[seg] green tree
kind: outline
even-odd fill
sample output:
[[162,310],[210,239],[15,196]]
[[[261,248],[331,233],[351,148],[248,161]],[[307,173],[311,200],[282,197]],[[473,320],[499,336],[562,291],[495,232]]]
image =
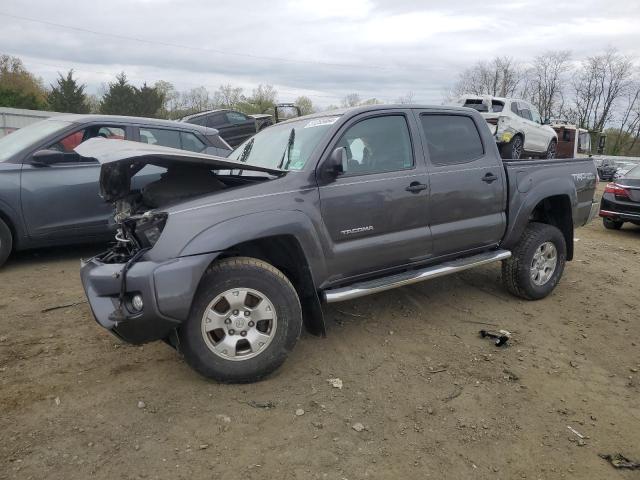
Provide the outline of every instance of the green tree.
[[145,82],[141,88],[134,87],[135,96],[134,109],[133,115],[146,117],[159,118],[164,102],[164,95],[154,87],[149,87]]
[[0,106],[5,106],[17,108],[43,109],[47,109],[46,93],[42,81],[27,70],[19,58],[7,55],[0,55]]
[[302,115],[307,115],[315,112],[315,108],[310,98],[305,96],[300,96],[294,101],[295,105],[299,107]]
[[176,118],[174,115],[180,107],[180,94],[171,83],[160,79],[159,81],[155,82],[154,87],[158,93],[162,95],[163,99],[163,103],[158,113],[159,117],[168,119],[172,118]]
[[5,106],[15,108],[20,108],[36,110],[40,110],[45,109],[46,106],[38,97],[32,93],[22,93],[13,89],[2,87],[0,87],[0,106]]
[[60,72],[55,86],[51,84],[51,90],[48,96],[48,102],[51,109],[58,112],[79,113],[89,113],[89,107],[86,94],[84,92],[86,85],[79,85],[73,77],[73,70],[69,70],[65,78]]
[[100,106],[100,113],[115,115],[135,115],[136,101],[136,91],[134,87],[128,83],[125,73],[121,72],[116,78],[116,81],[109,84],[107,91],[103,97]]

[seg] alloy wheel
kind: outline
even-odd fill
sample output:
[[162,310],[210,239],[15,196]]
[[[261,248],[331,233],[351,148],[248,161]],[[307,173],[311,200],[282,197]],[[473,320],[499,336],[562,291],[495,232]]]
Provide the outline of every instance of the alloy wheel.
[[273,339],[277,326],[277,315],[273,304],[266,295],[259,291],[247,288],[234,288],[217,295],[206,308],[202,318],[202,335],[208,348],[216,355],[227,360],[240,361],[255,357],[266,349]]

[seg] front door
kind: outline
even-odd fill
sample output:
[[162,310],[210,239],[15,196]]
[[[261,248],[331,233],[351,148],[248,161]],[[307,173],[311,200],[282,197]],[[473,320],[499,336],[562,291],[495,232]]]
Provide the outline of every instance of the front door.
[[[105,202],[99,195],[99,182],[100,164],[95,161],[79,161],[77,156],[70,155],[70,161],[46,166],[37,166],[30,162],[31,157],[26,158],[21,171],[21,201],[23,214],[30,238],[64,238],[68,237],[106,235],[109,231],[109,219],[113,212],[113,206]],[[71,154],[74,148],[87,139],[97,137],[112,139],[122,139],[127,138],[125,127],[112,125],[94,125],[83,127],[43,147],[63,151]]]
[[503,236],[506,226],[506,216],[505,177],[502,163],[493,145],[484,145],[474,118],[465,114],[432,114],[426,111],[417,111],[417,115],[427,152],[430,178],[429,220],[433,241],[433,255],[438,256],[469,252],[497,245]]
[[431,240],[427,220],[428,179],[421,149],[416,149],[418,133],[412,118],[402,111],[392,111],[382,114],[357,117],[343,127],[330,151],[338,147],[344,147],[347,152],[347,161],[343,172],[335,180],[320,186],[321,211],[329,243],[327,262],[330,282],[426,259],[431,255]]

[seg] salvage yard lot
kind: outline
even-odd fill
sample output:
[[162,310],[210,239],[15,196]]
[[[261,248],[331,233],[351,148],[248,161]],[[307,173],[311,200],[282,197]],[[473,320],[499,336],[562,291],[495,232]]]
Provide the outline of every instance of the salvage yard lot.
[[[446,479],[481,478],[567,478],[586,479],[637,478],[637,472],[615,470],[597,454],[620,452],[633,459],[640,459],[640,335],[638,325],[640,270],[640,227],[625,225],[622,231],[606,231],[599,220],[577,232],[576,256],[552,296],[534,303],[513,298],[501,288],[498,264],[326,308],[330,331],[325,339],[305,335],[287,362],[269,379],[252,385],[219,385],[199,377],[167,346],[159,342],[141,347],[123,345],[93,322],[87,303],[41,312],[49,308],[84,301],[77,260],[97,252],[95,247],[55,249],[17,254],[0,273],[0,479],[72,479],[202,478],[293,479],[423,478]],[[477,334],[481,328],[507,328],[514,335],[507,348],[497,348]],[[335,388],[326,380],[340,377],[344,388]],[[570,426],[585,437],[582,441],[566,427]]]

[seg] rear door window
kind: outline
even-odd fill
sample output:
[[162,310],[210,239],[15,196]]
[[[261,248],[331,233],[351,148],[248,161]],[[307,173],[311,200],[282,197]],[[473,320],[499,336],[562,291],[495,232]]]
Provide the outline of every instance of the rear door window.
[[429,155],[431,162],[436,165],[447,165],[471,162],[483,156],[484,150],[480,135],[472,118],[464,115],[450,115],[422,114],[421,119],[421,125],[426,138]]
[[207,122],[206,126],[214,128],[218,128],[228,123],[226,115],[223,113],[215,113],[217,114],[208,115],[207,118]]
[[169,147],[179,149],[181,148],[180,132],[175,130],[157,129],[141,127],[139,131],[140,137],[140,142],[149,144]]

